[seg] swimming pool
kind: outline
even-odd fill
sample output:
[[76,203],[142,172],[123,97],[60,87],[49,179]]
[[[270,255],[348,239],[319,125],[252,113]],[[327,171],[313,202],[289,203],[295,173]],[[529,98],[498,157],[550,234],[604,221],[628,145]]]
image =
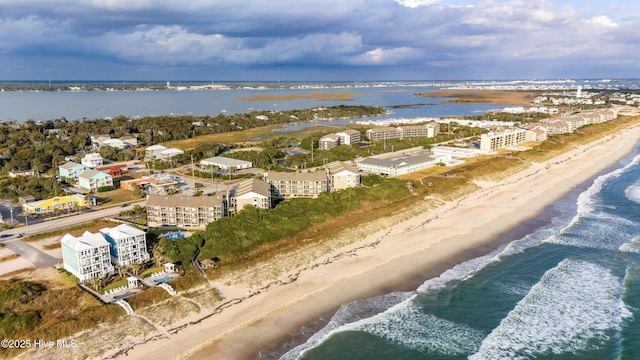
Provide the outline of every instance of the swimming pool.
[[156,279],[152,280],[156,283],[159,284],[159,283],[163,283],[165,282],[173,279],[177,277],[175,276],[163,276],[163,277]]
[[124,294],[114,296],[115,299],[117,300],[121,300],[125,298],[133,295],[137,293],[136,292],[132,292],[130,291]]

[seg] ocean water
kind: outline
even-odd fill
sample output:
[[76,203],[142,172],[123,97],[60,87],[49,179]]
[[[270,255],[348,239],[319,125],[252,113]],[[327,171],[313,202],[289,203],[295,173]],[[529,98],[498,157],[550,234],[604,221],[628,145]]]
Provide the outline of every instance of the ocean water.
[[284,354],[261,354],[259,358],[319,360],[332,359],[464,359],[479,360],[518,359],[640,359],[640,147],[636,147],[634,153],[579,187],[553,206],[554,216],[520,239],[514,239],[488,255],[459,264],[436,278],[427,280],[416,291],[388,294],[343,305],[324,328],[309,336],[307,341]]

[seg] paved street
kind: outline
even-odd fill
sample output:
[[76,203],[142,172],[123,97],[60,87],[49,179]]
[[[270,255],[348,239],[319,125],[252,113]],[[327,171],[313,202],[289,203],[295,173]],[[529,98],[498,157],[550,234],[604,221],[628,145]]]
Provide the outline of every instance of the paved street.
[[22,258],[32,263],[35,267],[42,268],[50,266],[57,264],[60,260],[51,256],[32,246],[22,241],[18,238],[7,238],[3,243],[7,249],[11,250]]

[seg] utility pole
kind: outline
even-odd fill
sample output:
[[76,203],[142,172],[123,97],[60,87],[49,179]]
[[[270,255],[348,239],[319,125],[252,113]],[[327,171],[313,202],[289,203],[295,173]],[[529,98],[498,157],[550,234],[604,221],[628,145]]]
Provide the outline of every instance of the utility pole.
[[195,189],[195,182],[194,167],[193,158],[193,154],[191,154],[191,164],[192,176],[193,186]]

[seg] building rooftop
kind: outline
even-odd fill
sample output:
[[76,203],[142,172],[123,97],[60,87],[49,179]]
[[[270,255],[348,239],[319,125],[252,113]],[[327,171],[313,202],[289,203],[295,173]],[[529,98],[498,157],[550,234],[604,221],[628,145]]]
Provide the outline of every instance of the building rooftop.
[[65,244],[71,248],[76,251],[90,250],[96,248],[105,246],[109,247],[109,244],[104,238],[102,234],[98,233],[94,234],[87,231],[81,236],[77,237],[70,234],[65,234],[61,240],[61,244]]

